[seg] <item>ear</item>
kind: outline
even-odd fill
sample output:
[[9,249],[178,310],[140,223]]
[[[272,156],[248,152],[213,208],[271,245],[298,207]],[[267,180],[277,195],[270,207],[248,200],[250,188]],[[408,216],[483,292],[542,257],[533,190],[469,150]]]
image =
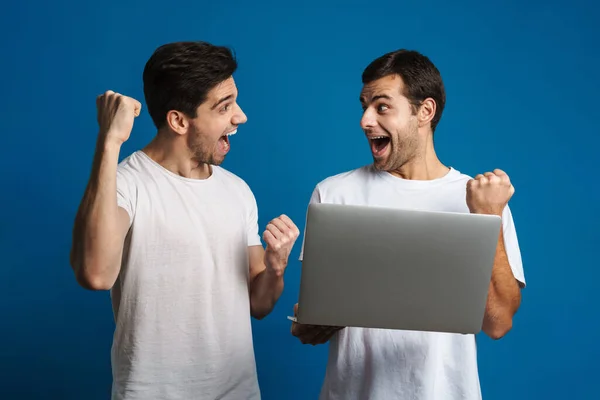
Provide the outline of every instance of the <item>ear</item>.
[[431,98],[426,98],[422,103],[419,108],[417,112],[417,116],[419,123],[419,127],[424,127],[430,124],[436,113],[436,105],[435,101]]
[[183,113],[175,110],[170,110],[167,114],[166,118],[167,124],[172,131],[180,135],[184,135],[187,133],[189,126],[189,120],[187,116]]

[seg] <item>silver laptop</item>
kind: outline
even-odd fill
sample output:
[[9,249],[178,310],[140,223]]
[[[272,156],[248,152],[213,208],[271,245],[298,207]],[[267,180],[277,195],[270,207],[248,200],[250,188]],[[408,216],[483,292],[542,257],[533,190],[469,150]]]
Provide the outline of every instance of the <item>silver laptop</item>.
[[297,322],[305,324],[476,334],[481,330],[501,223],[499,216],[444,212],[421,211],[350,205],[326,204],[311,204],[308,209],[301,277]]

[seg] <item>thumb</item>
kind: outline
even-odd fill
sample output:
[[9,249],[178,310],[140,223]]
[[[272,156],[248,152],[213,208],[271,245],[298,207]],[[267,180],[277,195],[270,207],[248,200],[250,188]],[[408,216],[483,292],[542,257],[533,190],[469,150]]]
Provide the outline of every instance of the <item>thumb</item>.
[[142,106],[140,102],[136,100],[135,102],[134,100],[134,113],[135,117],[138,117],[140,115]]

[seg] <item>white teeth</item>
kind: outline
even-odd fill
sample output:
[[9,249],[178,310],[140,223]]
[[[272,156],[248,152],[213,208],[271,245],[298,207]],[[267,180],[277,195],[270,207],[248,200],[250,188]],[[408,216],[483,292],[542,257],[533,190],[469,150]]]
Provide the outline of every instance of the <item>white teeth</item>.
[[233,131],[226,134],[227,136],[231,136],[237,133],[237,129]]
[[386,138],[383,136],[379,136],[378,137],[374,137],[370,138],[373,140]]

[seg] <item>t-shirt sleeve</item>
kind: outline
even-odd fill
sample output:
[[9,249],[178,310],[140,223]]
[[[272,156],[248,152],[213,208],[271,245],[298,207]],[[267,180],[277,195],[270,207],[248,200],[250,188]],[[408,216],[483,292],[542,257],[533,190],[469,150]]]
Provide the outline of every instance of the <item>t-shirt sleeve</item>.
[[[322,198],[321,193],[318,186],[313,190],[309,203],[309,204],[320,203],[322,202]],[[301,261],[303,260],[303,256],[305,240],[306,232],[306,223],[304,229],[302,245],[301,247],[299,259]]]
[[259,234],[258,219],[258,208],[255,196],[248,186],[247,189],[247,212],[246,225],[248,242],[248,246],[255,246],[262,245],[261,238]]
[[515,226],[511,210],[507,205],[503,211],[502,222],[503,234],[504,242],[508,260],[509,263],[514,276],[519,282],[522,289],[526,284],[522,260],[521,253]]
[[116,192],[117,190],[117,205],[122,208],[128,213],[129,217],[129,226],[131,227],[135,214],[136,193],[135,186],[132,179],[128,179],[127,173],[120,168],[117,168]]

